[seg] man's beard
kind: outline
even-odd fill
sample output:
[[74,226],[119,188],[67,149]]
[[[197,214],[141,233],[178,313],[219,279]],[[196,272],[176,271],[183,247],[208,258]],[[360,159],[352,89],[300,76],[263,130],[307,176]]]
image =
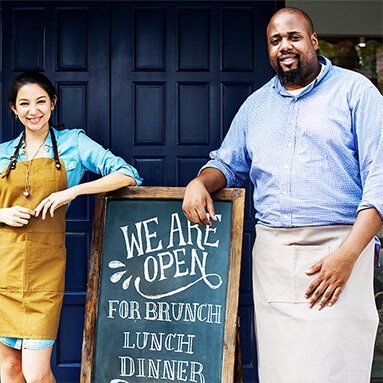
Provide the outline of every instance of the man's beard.
[[300,58],[299,54],[296,55],[298,61],[297,68],[295,69],[284,71],[282,68],[280,63],[278,59],[277,60],[277,65],[278,69],[277,73],[282,84],[283,85],[287,85],[285,84],[291,83],[299,85],[302,81],[303,80],[303,76]]

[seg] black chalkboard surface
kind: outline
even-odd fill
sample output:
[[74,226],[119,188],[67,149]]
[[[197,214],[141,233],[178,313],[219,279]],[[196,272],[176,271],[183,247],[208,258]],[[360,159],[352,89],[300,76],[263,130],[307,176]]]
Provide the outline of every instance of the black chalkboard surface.
[[243,189],[226,189],[214,204],[218,220],[211,226],[199,226],[187,221],[182,211],[183,188],[128,188],[124,191],[102,197],[101,219],[94,230],[103,232],[97,234],[98,249],[93,245],[93,250],[98,256],[98,284],[93,286],[91,269],[88,290],[87,313],[94,314],[91,327],[86,325],[84,335],[82,382],[96,383],[181,382],[216,383],[232,381],[233,373],[226,369],[234,363],[227,361],[234,353],[227,350],[228,345],[235,344],[235,339],[228,340],[229,328],[235,328],[238,299],[238,290],[235,302],[229,301],[233,286],[239,287],[239,267],[233,267],[240,262],[241,233],[233,238],[233,224],[238,221],[238,202],[243,205]]

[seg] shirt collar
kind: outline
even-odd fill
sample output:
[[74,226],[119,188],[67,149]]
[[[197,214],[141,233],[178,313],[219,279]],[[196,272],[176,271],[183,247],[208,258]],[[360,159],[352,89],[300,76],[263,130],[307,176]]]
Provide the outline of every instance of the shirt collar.
[[326,57],[319,55],[318,56],[318,60],[320,64],[324,64],[324,70],[320,72],[320,73],[312,83],[301,93],[297,96],[295,96],[288,92],[285,88],[281,83],[277,74],[274,79],[274,83],[273,87],[280,95],[289,97],[294,98],[298,98],[310,92],[313,88],[317,86],[332,68],[332,64],[330,60],[329,61]]
[[[49,132],[45,141],[45,146],[49,147],[53,147],[51,135]],[[17,147],[22,136],[24,132],[21,132],[18,137],[13,140],[12,145],[15,149]],[[25,142],[23,142],[21,148],[22,149],[24,149],[25,145]],[[57,136],[54,128],[53,127],[53,131],[56,137],[56,141],[57,140]]]

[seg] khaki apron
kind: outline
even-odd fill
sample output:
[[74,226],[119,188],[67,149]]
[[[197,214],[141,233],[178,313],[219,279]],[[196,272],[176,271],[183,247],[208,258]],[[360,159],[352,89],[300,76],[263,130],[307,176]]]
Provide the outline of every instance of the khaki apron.
[[256,331],[258,351],[258,362],[260,383],[370,383],[370,377],[378,319],[373,289],[374,253],[374,240],[367,246],[358,259],[347,283],[337,302],[331,307],[325,306],[321,311],[317,311],[317,303],[312,309],[308,309],[308,302],[303,296],[310,283],[318,275],[308,276],[303,272],[324,257],[339,248],[351,229],[348,225],[296,228],[271,228],[257,224],[253,256],[253,281]]
[[[56,210],[53,219],[47,214],[46,219],[42,221],[41,212],[38,218],[31,217],[28,224],[20,228],[0,224],[0,337],[8,337],[38,339],[55,339],[57,334],[64,291],[66,258],[65,237],[65,223],[66,205]],[[16,167],[4,178],[0,178],[0,207],[4,208],[18,205],[33,210],[45,198],[52,193],[67,188],[67,178],[64,163],[60,159],[61,169],[57,169],[58,155],[55,163],[55,159],[47,158],[37,158],[33,160],[29,175],[30,194],[27,199],[23,194],[26,174],[26,162],[17,162]]]

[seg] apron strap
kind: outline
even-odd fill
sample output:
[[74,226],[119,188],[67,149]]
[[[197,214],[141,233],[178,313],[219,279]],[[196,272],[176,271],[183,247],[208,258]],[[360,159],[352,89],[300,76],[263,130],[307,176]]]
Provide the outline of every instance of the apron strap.
[[58,171],[59,170],[61,169],[61,164],[59,160],[57,142],[52,128],[50,128],[50,131],[52,143],[54,155],[55,165]]
[[2,178],[6,177],[9,175],[10,171],[16,168],[16,162],[18,154],[24,140],[25,134],[25,130],[20,140],[14,153],[10,158],[10,162],[5,172],[2,176]]
[[[20,149],[24,140],[25,140],[25,130],[20,140],[14,153],[10,158],[10,162],[5,172],[2,176],[2,178],[6,177],[9,175],[10,171],[16,168],[17,157]],[[61,164],[59,160],[57,142],[52,128],[50,128],[50,131],[53,149],[56,169],[59,170],[61,169]]]

